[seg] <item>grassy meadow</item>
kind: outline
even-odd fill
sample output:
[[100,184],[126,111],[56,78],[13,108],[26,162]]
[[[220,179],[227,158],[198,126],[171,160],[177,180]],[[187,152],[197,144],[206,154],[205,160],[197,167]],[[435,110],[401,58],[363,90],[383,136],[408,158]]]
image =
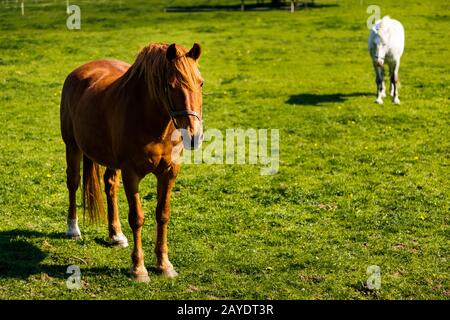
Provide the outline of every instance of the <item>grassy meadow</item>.
[[[450,299],[449,161],[450,71],[449,64],[450,3],[446,1],[381,0],[369,3],[363,0],[315,1],[321,6],[291,13],[286,10],[254,10],[243,12],[228,10],[165,12],[167,6],[239,4],[239,0],[137,1],[69,1],[81,7],[81,30],[67,30],[66,1],[25,1],[24,17],[13,1],[0,1],[0,299]],[[184,164],[172,195],[172,214],[168,237],[170,258],[180,276],[174,280],[158,277],[154,268],[156,182],[153,176],[146,177],[139,186],[146,217],[143,239],[150,284],[133,283],[129,276],[131,246],[124,249],[107,247],[107,226],[83,222],[80,192],[79,207],[81,242],[64,239],[68,196],[65,180],[65,151],[59,128],[59,102],[63,81],[69,72],[84,62],[101,58],[117,58],[132,63],[139,49],[151,42],[176,42],[190,48],[195,41],[202,45],[201,70],[204,80],[204,127],[224,131],[228,128],[280,129],[280,167],[277,175],[260,176],[260,165]],[[406,45],[400,69],[400,107],[385,99],[384,105],[375,105],[375,78],[367,48],[367,5],[378,4],[382,14],[398,19],[405,27]],[[67,266],[76,264],[81,268],[82,290],[67,290]],[[367,268],[373,264],[381,268],[381,289],[367,289]],[[127,204],[122,187],[119,204],[123,229],[131,243],[131,231],[127,221]]]

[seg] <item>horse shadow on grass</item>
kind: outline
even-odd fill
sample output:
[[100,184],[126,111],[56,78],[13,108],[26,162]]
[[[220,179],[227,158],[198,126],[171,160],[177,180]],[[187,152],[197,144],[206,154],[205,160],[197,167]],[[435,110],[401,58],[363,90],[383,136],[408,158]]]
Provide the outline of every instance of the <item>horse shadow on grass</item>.
[[[66,239],[65,233],[45,233],[29,230],[16,229],[7,231],[0,232],[0,278],[28,279],[31,276],[43,275],[59,279],[66,279],[71,275],[67,273],[68,266],[73,264],[79,265],[83,274],[107,274],[111,272],[111,269],[106,267],[85,267],[84,261],[68,261],[62,264],[46,264],[42,262],[49,254],[34,244],[39,240],[43,242],[47,239]],[[120,273],[129,275],[129,269],[123,268],[118,270]],[[73,241],[68,239],[66,241]]]
[[344,102],[348,100],[348,98],[357,97],[367,96],[368,97],[374,95],[367,92],[356,92],[354,93],[350,93],[346,94],[342,93],[328,94],[316,94],[304,93],[295,95],[291,95],[285,103],[293,105],[312,106],[323,106],[328,103],[340,103]]
[[[200,12],[223,11],[241,11],[242,7],[240,2],[236,0],[236,4],[218,5],[201,5],[179,6],[171,6],[165,7],[165,12]],[[244,11],[255,11],[278,10],[291,10],[291,5],[290,1],[286,2],[284,1],[276,2],[272,2],[269,0],[262,3],[252,3],[244,2]],[[295,10],[316,9],[326,8],[333,7],[337,7],[339,4],[321,4],[310,1],[301,1],[295,3]]]

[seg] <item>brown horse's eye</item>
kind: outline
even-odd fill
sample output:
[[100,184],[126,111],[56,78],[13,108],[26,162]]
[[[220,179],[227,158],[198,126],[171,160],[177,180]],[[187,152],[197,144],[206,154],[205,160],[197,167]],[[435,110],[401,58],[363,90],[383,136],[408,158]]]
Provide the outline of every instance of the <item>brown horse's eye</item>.
[[200,85],[200,87],[203,87],[203,83],[204,85],[203,81]]

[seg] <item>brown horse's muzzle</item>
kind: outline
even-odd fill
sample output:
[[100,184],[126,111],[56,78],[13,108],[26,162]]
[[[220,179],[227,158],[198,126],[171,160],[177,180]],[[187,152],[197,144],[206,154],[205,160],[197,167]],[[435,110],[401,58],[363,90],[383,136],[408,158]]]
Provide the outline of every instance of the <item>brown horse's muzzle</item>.
[[185,116],[187,117],[177,118],[176,120],[177,126],[181,131],[184,147],[185,149],[190,150],[197,149],[201,147],[203,139],[203,127],[201,121],[195,117],[191,116]]
[[185,148],[189,150],[197,149],[201,147],[203,140],[203,128],[202,123],[199,119],[195,118],[193,120],[193,126],[189,128],[193,128],[193,130],[189,130],[190,132],[190,145],[191,146],[187,147],[185,142]]

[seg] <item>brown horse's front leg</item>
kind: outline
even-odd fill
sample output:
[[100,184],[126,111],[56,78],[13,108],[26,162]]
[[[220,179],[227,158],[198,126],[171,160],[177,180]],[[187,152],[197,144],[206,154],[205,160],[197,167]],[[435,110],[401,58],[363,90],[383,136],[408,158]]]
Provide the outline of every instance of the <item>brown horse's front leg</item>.
[[144,263],[144,256],[142,246],[142,240],[141,233],[144,222],[144,213],[142,209],[139,197],[138,188],[141,179],[133,170],[122,170],[122,176],[124,187],[128,201],[129,207],[129,214],[128,218],[130,226],[133,232],[134,245],[131,257],[133,265],[132,264],[131,275],[137,282],[148,282],[149,280],[148,273]]
[[157,233],[157,238],[155,250],[157,261],[157,271],[161,274],[168,277],[175,277],[178,275],[170,261],[168,257],[167,234],[167,227],[170,217],[170,194],[180,167],[175,165],[172,170],[157,176],[158,181],[157,186],[157,206],[156,211]]

